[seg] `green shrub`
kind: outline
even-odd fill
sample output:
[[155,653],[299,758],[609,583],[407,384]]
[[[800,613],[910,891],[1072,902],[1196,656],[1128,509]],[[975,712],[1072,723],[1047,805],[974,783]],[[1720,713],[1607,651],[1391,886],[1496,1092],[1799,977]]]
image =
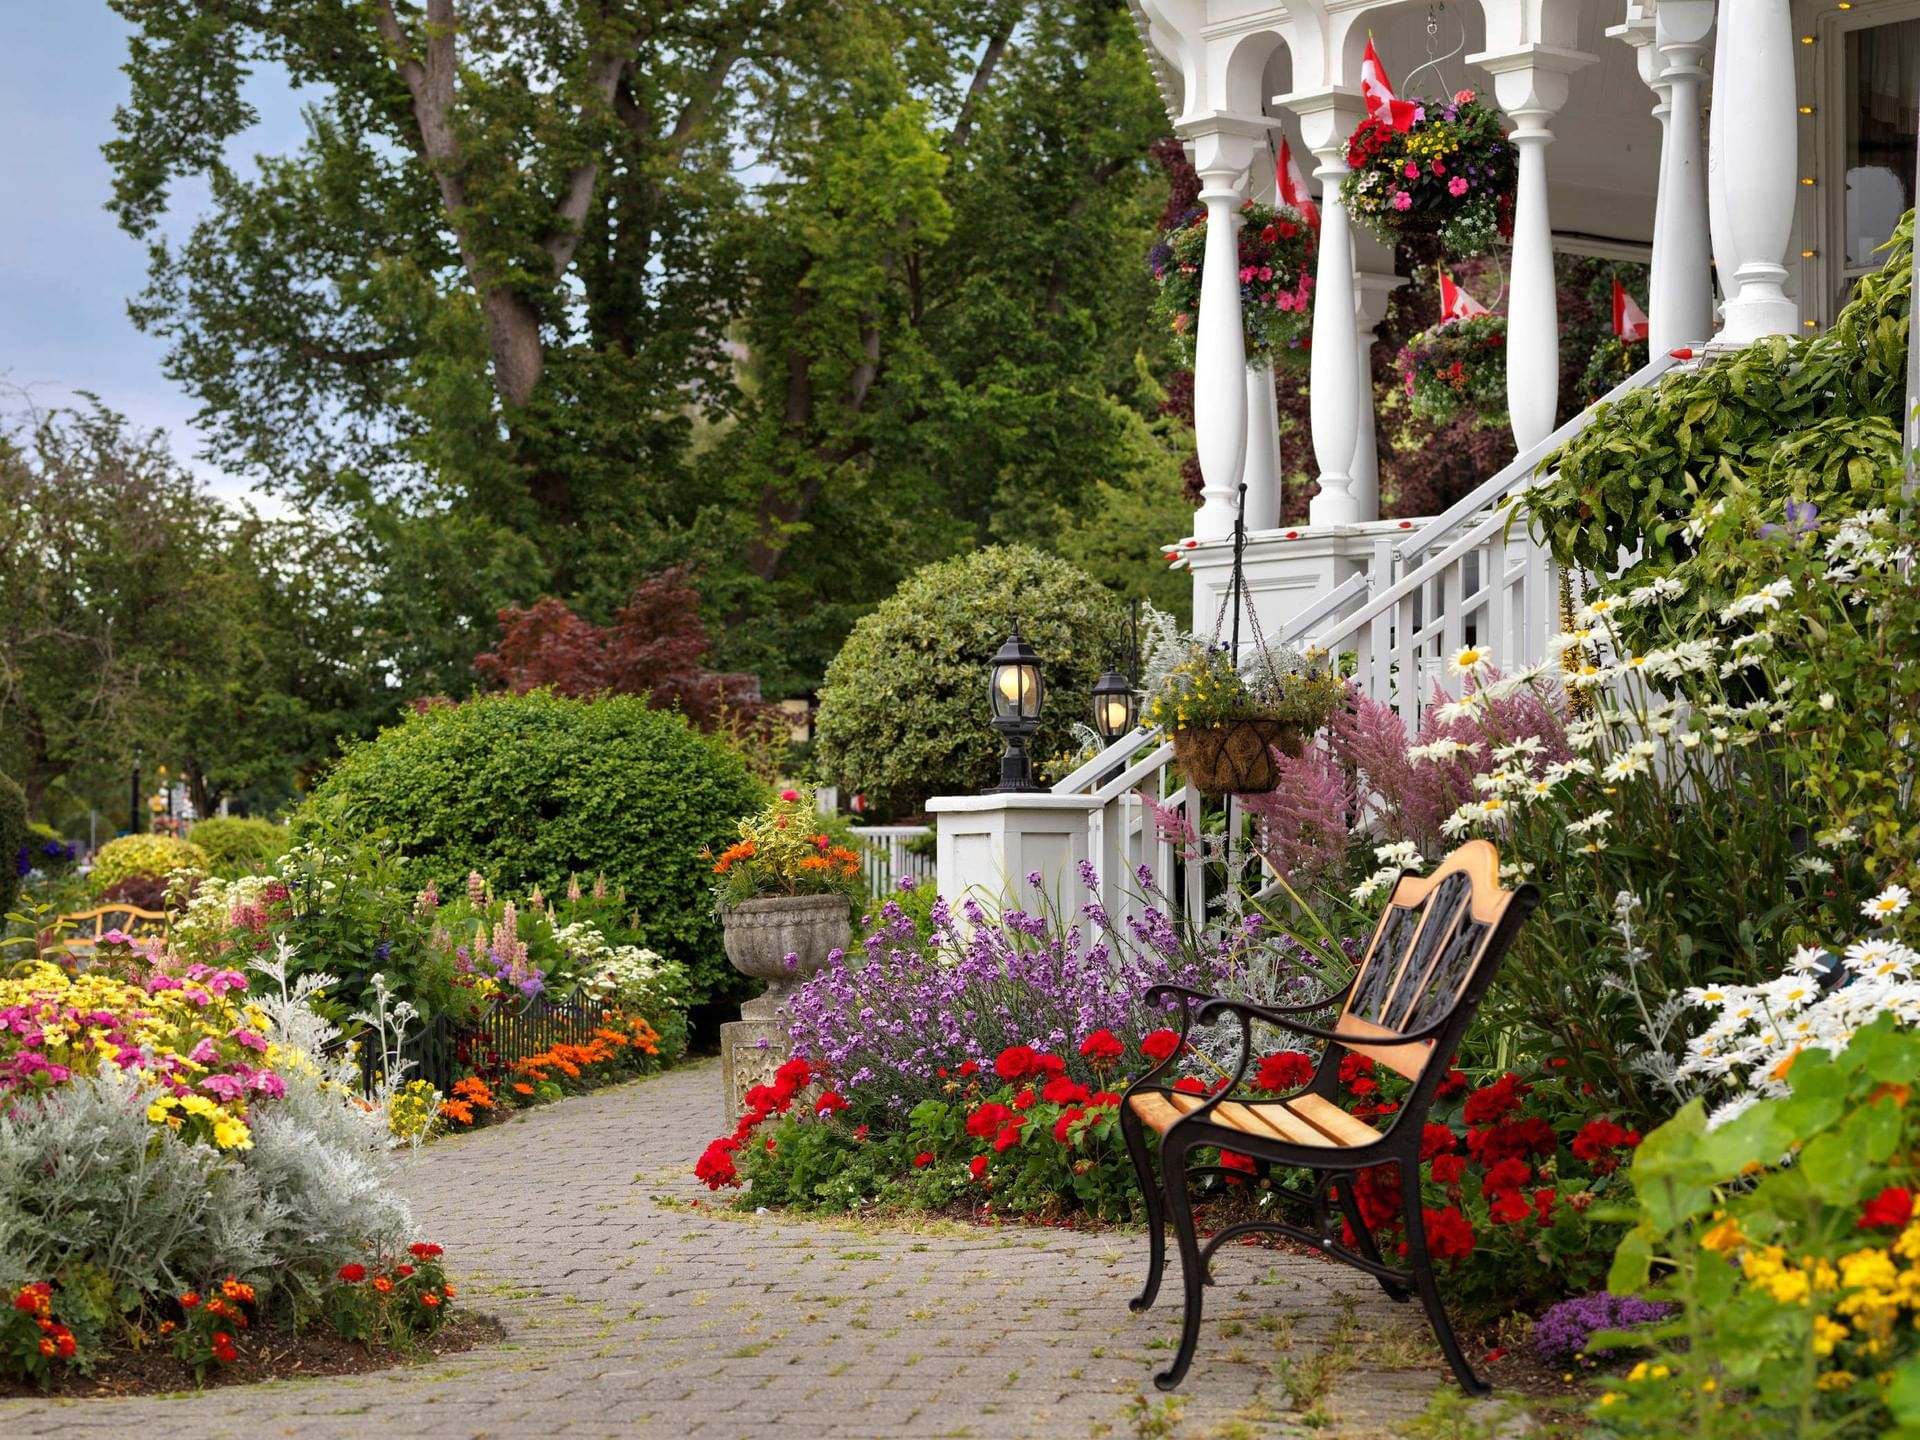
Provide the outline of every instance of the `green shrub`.
[[12,909],[24,871],[19,862],[29,837],[25,796],[19,786],[4,774],[0,774],[0,915]]
[[738,818],[763,799],[741,756],[692,729],[683,718],[626,695],[578,701],[538,691],[428,709],[349,749],[293,819],[294,837],[380,835],[398,845],[413,883],[435,882],[449,896],[464,887],[468,872],[480,871],[504,894],[563,891],[574,874],[604,875],[609,886],[622,888],[635,921],[632,939],[689,966],[697,998],[740,991],[744,982],[723,958],[701,849],[726,846]]
[[231,878],[254,872],[286,851],[292,841],[285,827],[262,819],[235,817],[213,817],[196,823],[191,833],[192,842],[202,847],[208,854],[213,874],[221,878]]
[[208,853],[197,844],[162,834],[120,836],[100,847],[88,878],[90,888],[96,896],[125,881],[137,878],[162,879],[182,869],[206,875],[210,869]]
[[1029,546],[992,547],[923,568],[857,625],[827,671],[821,695],[816,744],[824,775],[844,788],[864,794],[881,813],[909,813],[934,795],[975,793],[995,780],[1002,741],[989,724],[988,663],[1017,620],[1022,634],[1042,658],[1045,689],[1042,726],[1030,746],[1037,756],[1078,748],[1070,727],[1090,718],[1092,684],[1113,659],[1123,620],[1120,601],[1076,568]]

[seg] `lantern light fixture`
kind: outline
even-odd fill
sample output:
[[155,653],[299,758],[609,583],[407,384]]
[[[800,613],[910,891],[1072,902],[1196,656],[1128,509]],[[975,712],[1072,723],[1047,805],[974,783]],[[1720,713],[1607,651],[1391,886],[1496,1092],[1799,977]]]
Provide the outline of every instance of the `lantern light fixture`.
[[1005,736],[1006,746],[1002,758],[1000,783],[985,793],[1031,792],[1041,788],[1034,783],[1027,742],[1039,727],[1044,690],[1041,659],[1020,634],[1016,619],[1010,636],[990,662],[990,695],[993,726]]

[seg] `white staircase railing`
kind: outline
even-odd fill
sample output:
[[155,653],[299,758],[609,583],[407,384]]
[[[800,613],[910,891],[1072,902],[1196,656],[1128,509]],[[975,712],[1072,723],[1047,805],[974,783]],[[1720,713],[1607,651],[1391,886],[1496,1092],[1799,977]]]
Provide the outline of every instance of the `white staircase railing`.
[[[1540,662],[1558,628],[1558,572],[1548,551],[1528,533],[1523,498],[1544,459],[1584,430],[1600,405],[1658,381],[1679,363],[1672,355],[1653,360],[1417,531],[1398,542],[1382,537],[1367,569],[1329,591],[1289,620],[1278,638],[1295,647],[1325,653],[1346,666],[1364,693],[1393,707],[1412,734],[1449,655],[1468,643],[1490,648],[1498,667],[1512,671]],[[1137,913],[1140,904],[1133,869],[1146,862],[1167,886],[1176,874],[1175,846],[1158,835],[1139,795],[1180,810],[1197,834],[1200,824],[1200,796],[1174,781],[1172,745],[1157,729],[1142,725],[1052,786],[1054,795],[1080,797],[1088,813],[1087,854],[1100,875],[1101,902],[1116,925]],[[1203,864],[1196,850],[1180,865],[1179,891],[1191,913],[1203,891]]]

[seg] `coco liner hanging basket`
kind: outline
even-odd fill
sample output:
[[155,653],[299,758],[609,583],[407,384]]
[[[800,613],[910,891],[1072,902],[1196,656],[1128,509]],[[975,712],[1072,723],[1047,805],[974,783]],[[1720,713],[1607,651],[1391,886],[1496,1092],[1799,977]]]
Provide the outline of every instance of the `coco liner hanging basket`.
[[1464,89],[1449,100],[1421,100],[1412,126],[1403,132],[1372,116],[1364,120],[1348,140],[1348,176],[1342,181],[1341,198],[1350,215],[1387,245],[1409,235],[1436,235],[1447,254],[1460,259],[1484,253],[1511,233],[1517,174],[1517,156],[1496,112]]
[[1278,787],[1280,776],[1275,750],[1296,759],[1304,749],[1305,735],[1294,722],[1270,719],[1242,719],[1222,723],[1219,728],[1176,730],[1171,737],[1177,764],[1193,786],[1209,797],[1270,792]]

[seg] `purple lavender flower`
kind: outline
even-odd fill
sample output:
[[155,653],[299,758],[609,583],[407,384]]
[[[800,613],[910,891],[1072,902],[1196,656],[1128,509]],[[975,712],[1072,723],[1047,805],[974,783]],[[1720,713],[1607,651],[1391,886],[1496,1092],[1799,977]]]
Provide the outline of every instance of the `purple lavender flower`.
[[1566,1300],[1549,1307],[1534,1324],[1534,1346],[1543,1363],[1562,1364],[1577,1359],[1586,1364],[1597,1364],[1613,1359],[1612,1352],[1589,1350],[1591,1335],[1603,1330],[1625,1329],[1662,1320],[1675,1309],[1672,1304],[1602,1292],[1588,1296]]

